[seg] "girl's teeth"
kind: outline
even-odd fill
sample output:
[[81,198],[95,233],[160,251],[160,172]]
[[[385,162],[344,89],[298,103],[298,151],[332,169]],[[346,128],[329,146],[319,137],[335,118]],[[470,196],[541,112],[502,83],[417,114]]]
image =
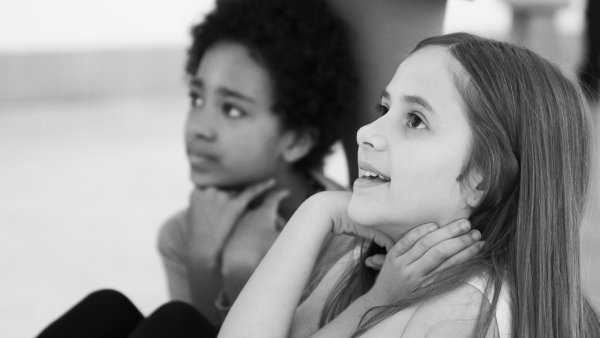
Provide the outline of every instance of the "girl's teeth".
[[362,169],[360,169],[359,172],[360,176],[363,177],[374,178],[378,178],[384,181],[386,181],[386,178],[382,177],[384,176],[379,175],[374,172]]

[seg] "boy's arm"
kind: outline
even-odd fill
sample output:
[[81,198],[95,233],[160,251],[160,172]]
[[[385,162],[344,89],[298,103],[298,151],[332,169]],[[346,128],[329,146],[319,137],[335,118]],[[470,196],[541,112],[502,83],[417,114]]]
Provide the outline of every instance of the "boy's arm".
[[[221,309],[226,313],[235,300],[247,281],[278,236],[285,225],[286,221],[278,216],[278,209],[281,202],[287,195],[284,191],[271,191],[258,207],[246,211],[239,219],[231,236],[227,242],[223,251],[222,266],[223,290],[218,301]],[[323,276],[323,270],[327,271],[349,250],[355,245],[353,236],[330,236],[323,245],[310,280],[314,287],[319,283],[319,278],[312,277]],[[318,185],[323,186],[325,190],[342,191],[343,187],[319,173],[314,172],[310,174],[315,179]],[[308,288],[304,292],[311,292],[312,288]]]
[[314,209],[316,195],[306,200],[297,210],[255,271],[238,297],[225,320],[218,337],[286,337],[291,323],[293,314],[302,294],[305,285],[316,260],[322,243],[331,230],[330,220],[326,215],[320,214]]
[[388,247],[393,245],[390,238],[371,228],[361,227],[347,219],[346,207],[351,194],[343,192],[324,192],[312,196],[299,207],[258,267],[238,297],[223,324],[219,337],[284,337],[288,335],[294,313],[321,248],[322,243],[332,231],[337,234],[345,233],[373,239],[379,244]]
[[221,256],[223,248],[237,220],[244,211],[250,201],[274,185],[274,181],[270,180],[253,185],[236,194],[219,190],[213,187],[202,189],[194,189],[191,197],[189,211],[187,215],[187,235],[185,248],[186,258],[186,266],[189,279],[188,284],[192,304],[198,309],[210,320],[216,324],[221,320],[215,305],[215,300],[222,287],[221,268]]
[[233,303],[241,290],[280,233],[276,226],[278,219],[277,211],[281,201],[288,195],[287,191],[270,191],[263,199],[260,205],[245,211],[236,224],[235,228],[224,248],[222,255],[221,275],[223,282],[223,290],[220,295],[220,308],[226,312],[227,306]]
[[191,302],[188,286],[188,277],[186,263],[186,258],[184,249],[186,225],[186,217],[187,209],[176,214],[170,218],[162,225],[158,234],[157,242],[157,246],[165,271],[169,295],[171,299],[180,300]]

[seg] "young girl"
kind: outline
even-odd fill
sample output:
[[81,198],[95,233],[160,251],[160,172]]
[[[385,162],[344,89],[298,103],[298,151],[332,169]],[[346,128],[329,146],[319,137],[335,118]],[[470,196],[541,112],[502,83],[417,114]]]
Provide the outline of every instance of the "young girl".
[[[312,196],[300,207],[254,273],[225,320],[219,337],[358,337],[498,337],[600,337],[599,319],[583,295],[580,281],[578,232],[586,199],[589,171],[591,121],[581,90],[556,67],[526,49],[466,34],[454,34],[423,40],[399,67],[384,93],[377,109],[382,117],[359,130],[357,137],[360,177],[354,182],[354,193],[328,192]],[[422,223],[444,224],[452,220],[466,228],[478,229],[486,241],[480,253],[470,260],[432,272],[407,289],[400,273],[410,271],[412,261],[434,259],[438,250],[427,247],[438,242],[437,248],[448,246],[440,237],[443,229],[452,234],[458,229],[450,226],[439,229]],[[297,306],[322,242],[331,233],[346,233],[372,240],[359,257],[349,254],[338,262],[301,306]],[[362,262],[380,245],[388,250],[380,272],[371,272]]]

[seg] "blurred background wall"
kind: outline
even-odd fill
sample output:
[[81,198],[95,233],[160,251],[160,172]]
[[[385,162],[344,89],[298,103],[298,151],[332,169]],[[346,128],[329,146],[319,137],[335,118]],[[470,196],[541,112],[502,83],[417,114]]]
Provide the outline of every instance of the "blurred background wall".
[[[188,42],[187,32],[190,24],[199,20],[214,5],[212,0],[180,0],[175,3],[159,0],[94,1],[58,0],[49,1],[35,0],[3,0],[3,9],[0,13],[0,83],[0,104],[20,103],[51,99],[87,99],[97,97],[174,94],[181,90],[181,66],[184,56],[183,51]],[[582,27],[582,0],[475,0],[474,2],[450,0],[445,25],[446,31],[465,30],[500,38],[518,34],[517,39],[538,50],[556,53],[566,62],[577,59],[571,55],[563,56],[562,53],[577,52],[576,48],[554,49],[555,41],[549,37],[557,33],[556,37],[580,35]],[[518,4],[539,4],[526,9]],[[400,1],[384,0],[380,2],[404,3]]]
[[199,20],[214,4],[209,0],[199,1],[181,0],[174,2],[155,0],[97,1],[55,0],[51,1],[33,0],[16,1],[4,0],[0,17],[0,103],[20,103],[52,99],[87,99],[101,97],[123,97],[137,95],[160,95],[173,94],[181,89],[181,68],[190,24]]

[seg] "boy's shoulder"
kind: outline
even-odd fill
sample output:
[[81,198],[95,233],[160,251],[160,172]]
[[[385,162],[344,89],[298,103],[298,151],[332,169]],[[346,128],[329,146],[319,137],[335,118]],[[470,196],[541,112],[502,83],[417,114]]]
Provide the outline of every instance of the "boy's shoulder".
[[187,207],[170,216],[161,226],[161,232],[166,231],[164,232],[182,231],[186,227],[187,219],[187,215],[189,208]]
[[158,236],[158,247],[160,252],[164,252],[169,251],[175,248],[182,248],[184,242],[187,219],[187,214],[188,208],[179,211],[168,218],[161,226]]

